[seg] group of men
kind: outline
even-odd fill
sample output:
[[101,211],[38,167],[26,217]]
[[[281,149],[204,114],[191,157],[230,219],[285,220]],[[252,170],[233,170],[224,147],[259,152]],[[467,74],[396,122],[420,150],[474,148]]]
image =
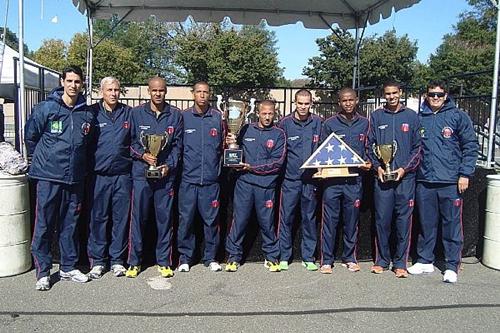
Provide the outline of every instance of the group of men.
[[[352,272],[360,271],[356,255],[359,214],[363,192],[361,175],[320,180],[313,177],[314,170],[299,168],[332,132],[365,160],[359,171],[373,170],[375,175],[375,212],[377,257],[371,271],[378,274],[392,267],[397,277],[432,272],[437,229],[441,222],[446,264],[444,282],[457,282],[463,239],[461,232],[461,195],[467,188],[474,171],[478,146],[469,117],[453,105],[442,82],[430,82],[420,115],[400,103],[400,85],[395,82],[387,82],[383,88],[386,104],[371,114],[369,120],[357,113],[358,98],[355,90],[346,87],[338,92],[339,112],[325,121],[311,112],[312,94],[303,88],[295,94],[295,111],[275,124],[276,105],[271,99],[259,102],[257,122],[243,126],[238,135],[227,133],[227,125],[221,112],[209,103],[210,89],[206,82],[197,82],[193,87],[194,106],[182,111],[164,101],[167,89],[165,79],[154,77],[148,81],[149,102],[133,108],[119,102],[120,82],[110,76],[101,81],[102,100],[88,107],[82,95],[83,75],[80,68],[71,65],[62,72],[61,85],[43,102],[35,106],[26,127],[25,140],[33,159],[28,176],[36,182],[36,210],[32,249],[36,270],[36,290],[50,290],[51,244],[54,231],[58,227],[61,279],[82,282],[100,278],[108,269],[116,276],[136,277],[141,271],[146,223],[155,220],[157,233],[155,257],[160,275],[167,278],[174,276],[172,212],[175,196],[178,200],[179,224],[177,233],[178,271],[187,273],[193,264],[196,242],[194,229],[196,216],[201,217],[204,233],[203,263],[213,272],[223,270],[216,257],[221,239],[219,219],[222,155],[227,144],[239,143],[245,160],[233,170],[236,180],[234,189],[233,214],[225,245],[227,255],[226,272],[237,271],[243,259],[243,242],[251,214],[255,210],[261,235],[266,268],[272,272],[287,270],[292,258],[292,232],[296,210],[300,211],[302,264],[307,270],[330,274],[333,270],[336,233],[343,216],[342,265]],[[88,254],[91,270],[87,275],[75,268],[79,257],[77,225],[83,207],[89,214]],[[421,222],[417,262],[407,270],[409,240],[415,195]],[[384,181],[384,165],[375,153],[375,147],[381,144],[394,144],[397,148],[390,163],[397,174],[395,181]],[[144,137],[155,135],[165,138],[157,154],[153,154],[144,143]],[[389,240],[393,216],[396,236],[395,253],[391,256]],[[320,199],[322,207],[319,248],[316,216]],[[153,165],[159,174],[158,178],[148,178],[146,170]],[[277,229],[274,216],[275,210],[279,212]]]

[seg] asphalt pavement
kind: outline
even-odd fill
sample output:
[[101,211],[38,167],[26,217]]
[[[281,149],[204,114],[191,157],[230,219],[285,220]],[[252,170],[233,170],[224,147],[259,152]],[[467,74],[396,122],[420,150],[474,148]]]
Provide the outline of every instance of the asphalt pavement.
[[57,266],[53,270],[53,288],[46,292],[35,291],[34,271],[11,277],[0,278],[0,332],[158,332],[162,331],[223,332],[389,332],[431,331],[438,332],[500,332],[500,271],[490,269],[468,257],[456,285],[441,282],[442,276],[438,270],[433,274],[397,279],[391,271],[376,275],[369,272],[370,262],[361,263],[362,271],[353,274],[336,263],[333,275],[323,275],[318,272],[307,272],[298,261],[291,264],[288,272],[269,273],[261,263],[246,263],[236,273],[212,272],[202,265],[195,265],[189,273],[176,273],[173,278],[165,279],[159,277],[155,267],[149,267],[135,279],[117,278],[108,273],[103,278],[84,284],[57,280]]

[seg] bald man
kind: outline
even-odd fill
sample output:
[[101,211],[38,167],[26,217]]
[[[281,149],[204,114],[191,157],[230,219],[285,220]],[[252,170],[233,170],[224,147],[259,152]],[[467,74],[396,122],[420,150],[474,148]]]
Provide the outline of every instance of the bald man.
[[[140,273],[143,245],[143,232],[145,224],[149,216],[150,208],[154,208],[157,232],[156,251],[156,258],[159,272],[164,278],[173,277],[172,262],[172,223],[171,214],[174,196],[174,183],[178,164],[182,149],[183,120],[179,109],[166,103],[165,98],[167,90],[165,79],[158,77],[152,77],[148,83],[148,91],[152,100],[131,110],[131,152],[133,160],[132,169],[133,189],[132,200],[128,263],[129,267],[125,275],[130,278],[135,278]],[[147,151],[141,142],[142,137],[153,134],[160,135],[167,135],[168,140],[156,157]],[[160,172],[160,178],[146,178],[146,171],[150,166],[157,166]]]

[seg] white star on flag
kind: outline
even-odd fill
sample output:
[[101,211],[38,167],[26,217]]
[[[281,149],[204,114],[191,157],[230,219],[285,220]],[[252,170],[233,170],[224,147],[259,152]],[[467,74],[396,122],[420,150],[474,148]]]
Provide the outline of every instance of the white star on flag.
[[328,158],[326,162],[328,166],[329,165],[332,165],[333,164],[333,160],[330,158]]
[[342,144],[339,146],[341,150],[342,151],[346,150],[346,146],[343,144]]
[[314,163],[315,166],[320,166],[321,164],[322,163],[318,160],[317,159]]
[[326,147],[326,148],[328,152],[332,152],[334,148],[334,146],[330,144],[327,146]]
[[346,162],[346,161],[345,157],[341,156],[339,160],[338,158],[339,163],[341,164],[345,164]]

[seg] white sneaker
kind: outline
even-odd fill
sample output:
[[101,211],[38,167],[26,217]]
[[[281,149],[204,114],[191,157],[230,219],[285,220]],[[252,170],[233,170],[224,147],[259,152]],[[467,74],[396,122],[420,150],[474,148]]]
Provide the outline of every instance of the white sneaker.
[[407,268],[408,273],[409,273],[413,275],[419,275],[425,273],[430,273],[434,272],[434,268],[433,264],[429,264],[417,263],[412,266]]
[[45,276],[37,280],[35,287],[36,290],[42,291],[46,291],[50,289],[51,288],[50,283],[50,278],[49,276]]
[[111,266],[111,270],[113,273],[115,277],[117,277],[124,276],[126,272],[126,268],[123,265],[119,264],[115,264]]
[[222,269],[221,265],[218,262],[214,261],[212,262],[210,262],[209,267],[210,271],[215,272],[221,271]]
[[178,267],[178,271],[181,272],[188,272],[190,271],[190,267],[189,264],[185,263],[183,264],[182,264]]
[[103,275],[105,271],[105,267],[102,265],[97,265],[93,267],[92,268],[88,275],[89,275],[89,278],[93,280],[100,279]]
[[61,270],[59,271],[60,279],[63,281],[67,281],[71,280],[71,281],[80,283],[84,283],[89,281],[89,277],[81,272],[80,270],[76,269],[75,269],[68,272],[65,272]]
[[458,278],[458,277],[457,273],[451,270],[446,270],[444,273],[443,278],[443,282],[450,283],[456,283]]

